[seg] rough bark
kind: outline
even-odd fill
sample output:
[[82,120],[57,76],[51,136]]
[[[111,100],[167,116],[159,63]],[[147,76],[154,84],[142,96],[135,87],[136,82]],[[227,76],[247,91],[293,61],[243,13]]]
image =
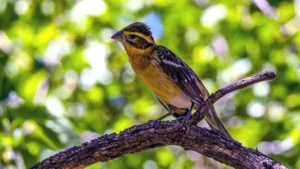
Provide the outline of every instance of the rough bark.
[[187,125],[182,125],[181,120],[177,120],[165,122],[159,121],[150,121],[144,124],[134,126],[118,134],[115,133],[102,136],[90,142],[86,142],[79,146],[75,146],[52,156],[33,166],[31,169],[65,168],[82,168],[98,162],[104,162],[127,155],[153,148],[172,145],[179,146],[187,150],[192,150],[212,158],[225,164],[236,168],[257,169],[255,168],[278,169],[286,169],[286,167],[256,150],[243,147],[241,144],[219,133],[193,125],[203,118],[206,112],[212,104],[226,94],[233,91],[247,86],[259,81],[272,79],[277,75],[272,72],[267,72],[265,73],[253,76],[224,87],[210,97],[198,111],[192,116]]

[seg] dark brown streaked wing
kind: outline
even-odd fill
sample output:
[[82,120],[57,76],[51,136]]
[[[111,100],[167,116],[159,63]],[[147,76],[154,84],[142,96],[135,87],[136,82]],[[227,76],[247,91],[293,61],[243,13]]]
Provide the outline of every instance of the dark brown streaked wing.
[[[164,46],[156,46],[156,52],[159,59],[161,65],[165,73],[169,75],[169,76],[179,87],[191,100],[193,102],[197,105],[201,105],[203,102],[203,100],[208,98],[209,94],[193,70],[178,57],[172,52]],[[213,107],[209,111],[205,118],[209,125],[213,130],[218,130],[229,137],[231,137],[219,119]],[[176,109],[175,104],[168,109]],[[182,110],[177,108],[175,111]],[[180,113],[176,115],[182,115]]]
[[161,65],[165,73],[169,75],[169,76],[178,86],[195,104],[199,105],[203,103],[203,100],[202,93],[198,85],[198,84],[202,84],[197,76],[194,71],[170,50],[163,46],[158,45],[155,49]]

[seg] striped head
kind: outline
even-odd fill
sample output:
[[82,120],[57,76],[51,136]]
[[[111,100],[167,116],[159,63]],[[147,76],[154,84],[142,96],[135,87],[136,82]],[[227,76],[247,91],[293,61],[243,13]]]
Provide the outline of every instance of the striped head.
[[[144,50],[155,45],[155,42],[152,36],[152,33],[147,25],[143,23],[139,22],[135,22],[127,26],[113,35],[111,38],[119,41],[122,43],[126,50],[126,51],[131,50]],[[135,49],[130,49],[130,48],[134,48]]]

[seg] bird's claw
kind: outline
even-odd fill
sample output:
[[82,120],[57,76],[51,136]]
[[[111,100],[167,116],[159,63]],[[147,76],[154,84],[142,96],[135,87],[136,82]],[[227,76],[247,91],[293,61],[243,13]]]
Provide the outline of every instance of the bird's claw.
[[183,119],[181,123],[182,126],[184,126],[190,118],[191,116],[192,115],[188,113],[187,115],[183,117]]

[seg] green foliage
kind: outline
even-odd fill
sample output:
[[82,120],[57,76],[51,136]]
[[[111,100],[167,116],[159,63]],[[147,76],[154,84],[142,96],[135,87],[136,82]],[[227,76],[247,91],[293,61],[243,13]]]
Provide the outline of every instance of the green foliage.
[[[111,40],[110,37],[114,32],[135,21],[146,21],[154,31],[157,43],[167,46],[191,66],[199,76],[210,92],[214,92],[221,87],[238,79],[267,70],[276,71],[278,75],[275,80],[258,84],[225,97],[216,104],[216,108],[225,125],[233,137],[248,147],[256,148],[292,168],[300,168],[300,84],[300,60],[299,5],[298,1],[269,1],[267,5],[259,8],[261,1],[241,1],[211,0],[178,1],[158,0],[145,1],[133,0],[91,0],[75,1],[43,0],[39,1],[27,0],[0,0],[0,168],[5,167],[27,168],[41,160],[59,151],[107,133],[119,132],[133,125],[143,123],[157,118],[166,113],[150,91],[137,79],[128,62],[126,54],[120,44]],[[147,151],[128,156],[105,163],[96,164],[88,168],[168,168],[172,169],[187,168],[229,168],[199,154],[185,151],[178,147],[167,147]]]

